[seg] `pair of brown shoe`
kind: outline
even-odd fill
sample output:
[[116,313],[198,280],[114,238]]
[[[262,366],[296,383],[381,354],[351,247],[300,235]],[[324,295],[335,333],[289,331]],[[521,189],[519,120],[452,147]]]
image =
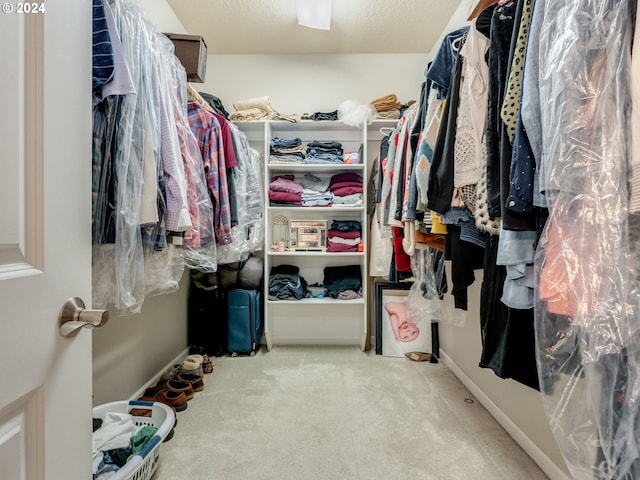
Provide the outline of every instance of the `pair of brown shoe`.
[[187,410],[187,404],[188,400],[192,399],[194,395],[194,389],[191,383],[177,379],[168,379],[166,380],[160,380],[155,386],[147,388],[139,400],[146,401],[161,402],[174,408],[176,412]]
[[204,388],[204,382],[203,375],[197,374],[191,374],[182,372],[177,374],[176,379],[181,382],[190,384],[194,392],[201,392]]

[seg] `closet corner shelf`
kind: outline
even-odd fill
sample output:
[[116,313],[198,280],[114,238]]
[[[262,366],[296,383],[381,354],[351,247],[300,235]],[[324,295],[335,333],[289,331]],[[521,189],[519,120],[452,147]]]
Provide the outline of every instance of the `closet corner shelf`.
[[364,164],[360,163],[356,164],[292,164],[270,163],[267,165],[270,172],[297,172],[320,173],[337,173],[343,171],[360,171],[364,170]]
[[254,120],[252,121],[233,121],[234,124],[244,132],[259,132],[263,133],[265,128],[265,122],[262,120]]
[[357,257],[365,256],[365,252],[338,252],[316,251],[288,251],[284,252],[268,251],[267,254],[269,256],[279,257],[294,256],[306,256],[311,257],[315,256],[326,257],[350,257],[348,256]]
[[323,298],[306,298],[298,300],[267,300],[267,303],[274,305],[295,305],[297,306],[309,304],[320,305],[355,305],[364,304],[364,299],[362,298],[347,300],[336,299],[328,297]]
[[[361,205],[303,206],[271,204],[266,197],[264,216],[265,220],[264,269],[265,286],[264,293],[264,332],[268,350],[280,342],[289,344],[292,338],[304,338],[306,343],[313,343],[315,339],[320,344],[333,343],[342,345],[357,343],[364,352],[368,334],[368,310],[369,306],[366,282],[362,285],[362,298],[350,300],[327,298],[307,298],[299,300],[269,300],[268,295],[268,279],[272,267],[284,264],[294,265],[300,269],[302,276],[311,283],[323,283],[326,267],[359,266],[363,279],[366,279],[367,265],[366,237],[367,213],[366,203],[368,185],[365,178],[369,168],[368,145],[371,139],[368,134],[380,136],[380,126],[394,126],[394,121],[371,125],[349,126],[340,121],[318,121],[306,120],[296,123],[280,120],[250,122],[235,122],[239,129],[243,130],[256,149],[261,152],[262,172],[265,194],[269,189],[271,178],[277,175],[290,174],[301,178],[306,172],[324,179],[338,173],[356,173],[363,177]],[[360,221],[362,238],[365,252],[292,251],[278,252],[271,250],[273,238],[281,238],[288,227],[278,217],[285,217],[289,221],[325,221],[328,227],[332,221]],[[270,143],[276,137],[287,139],[299,138],[304,145],[314,141],[340,142],[344,152],[360,152],[359,163],[346,164],[342,163],[294,164],[269,163]],[[359,333],[354,335],[354,322],[341,320],[347,318],[357,321]]]
[[318,132],[335,131],[335,132],[348,131],[357,131],[362,129],[362,126],[355,127],[346,124],[340,121],[323,120],[319,121],[307,120],[302,120],[299,122],[291,122],[284,120],[269,120],[268,123],[273,131],[294,131],[298,130]]
[[359,212],[363,211],[364,207],[363,206],[357,207],[327,206],[328,207],[303,207],[293,206],[289,207],[285,206],[268,206],[268,210],[283,212],[321,212],[334,211]]

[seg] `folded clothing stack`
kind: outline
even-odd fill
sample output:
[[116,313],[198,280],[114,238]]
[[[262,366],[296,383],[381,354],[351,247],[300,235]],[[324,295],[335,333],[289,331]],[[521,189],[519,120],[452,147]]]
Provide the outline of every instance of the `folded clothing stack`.
[[300,116],[293,114],[282,114],[275,110],[268,96],[264,96],[244,100],[234,103],[233,106],[236,111],[229,116],[230,120],[239,121],[266,120],[272,120],[277,119],[286,120],[292,122],[300,122]]
[[311,120],[318,121],[334,121],[338,120],[338,112],[339,111],[335,110],[331,112],[316,112],[309,116],[310,121]]
[[362,176],[355,172],[344,172],[335,175],[331,178],[329,188],[332,194],[332,203],[345,206],[358,206],[362,205],[363,199],[363,183]]
[[294,181],[294,175],[280,175],[273,178],[270,183],[268,192],[270,205],[275,206],[290,205],[300,206],[303,192],[303,187]]
[[371,104],[376,111],[376,118],[398,119],[400,117],[400,113],[403,106],[398,100],[397,96],[394,94],[389,94],[371,101]]
[[308,295],[307,287],[307,283],[304,278],[299,275],[299,267],[291,265],[280,265],[271,267],[269,278],[269,300],[294,299],[298,300],[304,298]]
[[343,164],[343,153],[342,143],[335,141],[314,141],[307,144],[305,164]]
[[276,164],[303,164],[305,157],[305,151],[300,138],[286,139],[275,137],[270,141],[270,150],[269,163]]
[[351,220],[334,220],[331,225],[327,235],[327,241],[326,252],[358,252],[358,246],[361,242],[361,224],[359,221]]
[[324,279],[323,283],[325,288],[325,294],[333,298],[346,299],[362,298],[362,277],[360,265],[347,265],[345,266],[324,267]]
[[305,174],[300,183],[303,189],[301,201],[301,205],[305,207],[324,206],[330,206],[332,203],[332,195],[328,190],[330,179],[328,178],[323,178],[310,174]]

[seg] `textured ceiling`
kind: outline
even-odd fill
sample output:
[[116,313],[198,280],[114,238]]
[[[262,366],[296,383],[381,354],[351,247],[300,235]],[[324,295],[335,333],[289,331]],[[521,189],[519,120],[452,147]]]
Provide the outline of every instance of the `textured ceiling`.
[[331,31],[309,29],[297,25],[295,0],[167,0],[170,6],[189,33],[203,36],[210,54],[369,53],[429,53],[462,0],[333,0]]

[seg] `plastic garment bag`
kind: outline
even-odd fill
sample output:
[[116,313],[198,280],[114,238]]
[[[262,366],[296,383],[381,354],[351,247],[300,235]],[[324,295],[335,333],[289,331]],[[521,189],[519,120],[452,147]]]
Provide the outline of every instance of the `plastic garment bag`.
[[416,246],[414,253],[410,258],[412,271],[415,280],[411,287],[407,298],[408,316],[415,323],[420,325],[440,322],[443,318],[442,311],[442,297],[446,288],[444,253],[430,247]]
[[199,147],[198,142],[189,125],[187,117],[187,101],[186,97],[187,83],[185,70],[173,53],[173,43],[163,38],[158,41],[163,47],[166,64],[172,66],[172,74],[166,78],[174,80],[176,84],[167,90],[171,110],[174,114],[187,188],[188,209],[191,221],[191,228],[185,232],[182,247],[184,261],[187,267],[208,273],[217,272],[217,249],[213,221],[213,205],[209,194],[203,166],[203,162]]
[[264,233],[263,220],[264,198],[263,185],[261,173],[261,159],[258,151],[250,147],[246,134],[240,130],[235,124],[230,124],[231,130],[238,153],[237,162],[232,173],[236,187],[238,211],[238,225],[246,229],[247,233],[247,251],[253,252],[263,249]]
[[377,203],[376,208],[371,218],[370,247],[371,254],[369,260],[369,276],[376,277],[376,276],[383,277],[387,276],[393,259],[393,242],[390,235],[383,235],[380,226],[379,213],[380,209]]
[[[93,292],[94,307],[113,305],[116,310],[126,313],[138,312],[144,298],[144,266],[140,228],[138,218],[142,188],[142,150],[146,121],[146,103],[148,92],[140,86],[143,73],[141,66],[148,53],[136,46],[142,43],[145,35],[142,20],[128,6],[119,1],[111,4],[116,24],[131,77],[136,88],[136,94],[106,98],[106,111],[104,115],[105,130],[111,133],[111,144],[105,153],[109,158],[108,169],[113,181],[112,196],[108,199],[112,210],[110,218],[94,216],[94,242],[106,242],[94,245],[93,260]],[[96,238],[96,232],[102,219],[110,221],[108,238]]]
[[[109,0],[123,51],[123,55],[136,93],[108,97],[94,108],[94,185],[96,189],[93,231],[93,304],[95,308],[110,308],[121,315],[139,312],[145,296],[177,290],[184,267],[184,262],[174,246],[168,245],[165,238],[168,230],[181,234],[193,228],[188,206],[185,171],[178,135],[179,115],[174,106],[180,102],[174,98],[179,87],[187,89],[176,69],[171,42],[157,32],[138,4],[130,0]],[[142,198],[145,192],[153,194],[155,189],[158,209],[150,223],[148,212],[141,216]],[[153,169],[145,171],[145,160],[155,163],[157,184],[147,182],[153,175]]]
[[549,217],[536,253],[536,292],[535,319],[538,369],[543,402],[553,432],[574,479],[640,479],[638,412],[640,398],[639,303],[634,271],[638,261],[629,252],[627,166],[630,98],[629,79],[632,2],[627,0],[537,1],[533,15],[543,15],[540,31],[539,101],[542,108],[543,155],[540,162],[540,183],[548,201]]
[[250,147],[246,135],[230,122],[230,126],[237,151],[236,164],[232,172],[234,182],[236,187],[237,209],[238,224],[231,228],[232,242],[227,245],[218,245],[218,264],[223,265],[248,259],[249,254],[262,249],[264,240],[264,223],[263,216],[264,198],[263,183],[261,178],[260,159],[260,152]]

